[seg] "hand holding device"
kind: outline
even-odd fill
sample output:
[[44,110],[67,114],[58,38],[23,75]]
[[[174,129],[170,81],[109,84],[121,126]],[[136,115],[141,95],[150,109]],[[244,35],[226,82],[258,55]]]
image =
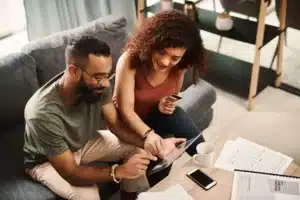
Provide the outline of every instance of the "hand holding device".
[[187,173],[187,175],[188,177],[201,187],[206,190],[208,190],[215,186],[217,183],[216,181],[211,178],[206,174],[199,169],[197,168]]
[[172,97],[170,98],[175,99],[175,101],[182,99],[183,98],[175,94],[172,95],[168,98]]
[[151,155],[156,155],[160,157],[161,158],[163,158],[164,146],[164,140],[157,134],[153,131],[151,131],[147,136],[144,143],[144,149],[149,152],[153,154]]
[[163,158],[164,158],[176,148],[179,148],[182,143],[186,141],[186,139],[184,138],[178,138],[170,137],[172,138],[168,138],[164,139],[164,152],[161,154],[163,154]]
[[142,175],[146,175],[146,171],[150,162],[150,160],[155,161],[157,160],[157,158],[149,153],[148,153],[145,151],[142,152],[137,154],[136,154],[129,158],[127,162],[121,165],[116,168],[116,177],[120,179],[133,179],[137,178]]
[[155,173],[169,166],[187,150],[202,134],[202,132],[195,137],[188,140],[183,141],[178,141],[175,143],[175,147],[177,148],[173,148],[173,150],[165,156],[163,160],[159,160],[153,165],[149,166],[148,173],[146,174],[150,175]]
[[173,95],[165,97],[161,99],[158,106],[160,111],[161,112],[165,114],[171,115],[174,111],[178,102],[179,99],[181,99],[181,97],[177,95],[173,94]]

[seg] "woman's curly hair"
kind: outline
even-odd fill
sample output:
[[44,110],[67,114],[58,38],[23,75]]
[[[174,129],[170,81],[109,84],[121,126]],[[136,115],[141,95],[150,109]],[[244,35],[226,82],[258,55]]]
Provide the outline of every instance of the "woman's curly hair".
[[198,24],[190,19],[182,12],[174,10],[169,10],[160,12],[149,18],[141,25],[125,46],[124,50],[130,53],[132,65],[134,68],[141,66],[140,55],[143,55],[150,59],[153,52],[170,47],[182,47],[186,48],[186,52],[180,62],[177,64],[179,68],[187,68],[191,67],[193,70],[194,83],[196,83],[201,73],[206,71],[203,42],[198,29]]

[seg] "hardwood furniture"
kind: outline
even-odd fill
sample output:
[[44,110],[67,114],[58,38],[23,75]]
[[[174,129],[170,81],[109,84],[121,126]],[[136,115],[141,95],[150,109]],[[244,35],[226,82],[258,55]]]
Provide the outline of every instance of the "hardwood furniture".
[[[243,97],[248,98],[248,110],[252,110],[254,107],[254,99],[256,95],[269,85],[274,85],[279,88],[281,84],[283,65],[283,46],[285,30],[285,21],[287,0],[281,0],[280,23],[280,27],[265,24],[265,21],[269,0],[261,0],[260,3],[258,22],[256,22],[236,17],[232,17],[234,22],[234,28],[229,31],[218,31],[215,27],[215,19],[219,13],[199,8],[198,7],[199,27],[200,29],[232,39],[255,45],[255,52],[254,63],[250,63],[211,51],[208,51],[208,62],[209,66],[208,73],[203,78],[210,82],[226,89],[227,91],[235,93]],[[277,67],[276,71],[264,67],[260,67],[261,48],[279,35],[277,58]],[[142,8],[142,6],[139,7],[139,20],[144,20],[148,13],[154,13],[160,10],[160,4],[158,3],[151,6]],[[183,4],[174,2],[174,9],[183,10]],[[139,5],[145,5],[145,1],[143,0],[139,0]]]
[[[287,5],[286,12],[286,28],[291,28],[295,29],[300,30],[300,22],[298,17],[299,15],[300,1],[290,0]],[[300,96],[300,88],[294,85],[288,83],[283,82],[280,86],[280,90],[281,89],[288,92],[298,96]],[[276,13],[276,14],[279,20],[281,16],[281,0],[276,0],[276,7],[275,5]],[[285,35],[286,33],[285,39],[286,45],[287,47],[288,34],[288,30],[286,30]]]

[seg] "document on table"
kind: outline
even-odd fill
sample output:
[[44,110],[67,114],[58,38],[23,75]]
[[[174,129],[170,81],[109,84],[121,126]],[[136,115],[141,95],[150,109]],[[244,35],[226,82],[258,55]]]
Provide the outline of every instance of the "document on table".
[[193,200],[193,199],[184,189],[180,184],[176,184],[161,192],[144,192],[140,193],[137,199],[138,200],[154,200],[152,199],[159,200],[165,200],[169,199],[176,200]]
[[214,167],[230,171],[234,171],[236,169],[254,171],[262,172],[279,174],[283,174],[290,164],[292,163],[293,159],[283,154],[267,148],[242,138],[239,138],[234,141],[230,141],[226,142],[220,155],[216,161]]
[[235,170],[234,174],[232,191],[231,200],[300,200],[300,178],[271,174],[267,174],[255,172]]

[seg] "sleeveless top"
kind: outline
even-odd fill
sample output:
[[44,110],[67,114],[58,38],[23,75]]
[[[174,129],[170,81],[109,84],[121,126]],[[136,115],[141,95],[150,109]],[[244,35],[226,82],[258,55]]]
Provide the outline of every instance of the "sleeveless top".
[[175,93],[176,91],[177,82],[179,79],[179,75],[178,70],[174,69],[176,68],[171,69],[171,70],[168,76],[164,82],[156,86],[155,87],[150,84],[148,80],[145,72],[143,68],[137,68],[136,70],[135,81],[135,102],[134,109],[140,118],[144,120],[149,114],[158,104],[160,100],[164,97],[169,96]]

